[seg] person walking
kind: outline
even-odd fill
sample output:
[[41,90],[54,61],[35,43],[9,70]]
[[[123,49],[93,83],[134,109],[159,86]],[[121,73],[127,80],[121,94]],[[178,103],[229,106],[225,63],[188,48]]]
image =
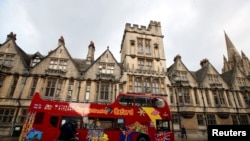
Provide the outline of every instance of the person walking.
[[72,141],[74,139],[77,132],[76,129],[76,121],[72,120],[70,120],[70,121],[63,124],[60,130],[60,134],[58,138],[58,141]]
[[182,125],[181,130],[182,139],[185,137],[187,140],[186,128],[185,129],[184,125]]

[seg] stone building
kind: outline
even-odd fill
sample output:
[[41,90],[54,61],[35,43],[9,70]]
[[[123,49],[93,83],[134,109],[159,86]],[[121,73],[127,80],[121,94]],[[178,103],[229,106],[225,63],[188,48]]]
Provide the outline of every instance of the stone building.
[[94,58],[95,50],[95,46],[92,40],[89,45],[86,58],[81,59],[72,57],[68,51],[63,37],[59,38],[57,46],[46,55],[37,52],[33,54],[28,54],[16,44],[16,35],[13,33],[8,34],[6,41],[0,44],[0,135],[12,135],[14,129],[22,125],[31,99],[35,91],[39,91],[44,99],[61,100],[65,101],[84,102],[111,103],[120,92],[127,93],[147,93],[165,96],[171,108],[175,132],[178,139],[181,125],[185,125],[189,138],[195,138],[206,139],[207,131],[207,125],[216,124],[250,124],[250,65],[250,61],[243,52],[239,54],[225,32],[226,45],[228,54],[228,60],[224,55],[224,62],[221,75],[205,57],[200,62],[201,68],[196,71],[190,71],[182,60],[181,55],[176,55],[173,63],[167,67],[165,53],[165,48],[163,43],[164,37],[162,33],[160,22],[150,21],[148,26],[142,26],[126,24],[121,43],[121,59],[119,63],[108,48],[96,59]]

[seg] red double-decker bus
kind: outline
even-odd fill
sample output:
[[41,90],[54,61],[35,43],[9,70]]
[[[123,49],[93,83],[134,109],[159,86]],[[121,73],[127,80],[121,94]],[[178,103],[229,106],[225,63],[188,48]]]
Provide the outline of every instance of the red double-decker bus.
[[60,127],[69,120],[75,120],[77,123],[77,127],[78,137],[80,141],[174,141],[174,134],[173,125],[171,119],[171,113],[168,104],[163,96],[159,96],[143,94],[120,94],[112,104],[90,103],[78,103],[46,100],[41,98],[37,91],[32,99],[27,117],[23,125],[22,131],[18,141],[34,139],[32,140],[36,141],[40,140],[45,141],[56,141],[60,133]]

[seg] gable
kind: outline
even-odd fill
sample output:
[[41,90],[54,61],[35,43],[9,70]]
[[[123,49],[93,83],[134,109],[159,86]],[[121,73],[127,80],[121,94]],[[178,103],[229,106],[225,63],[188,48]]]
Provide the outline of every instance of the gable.
[[104,74],[111,74],[115,76],[115,77],[119,77],[121,74],[121,69],[119,64],[116,60],[112,54],[109,50],[106,50],[90,67],[86,70],[84,78],[87,79],[95,79],[97,78],[97,74],[103,73]]
[[[9,40],[3,44],[0,48],[0,57],[1,63],[0,63],[2,71],[10,72],[8,71],[12,70],[10,71],[21,74],[23,73],[26,67],[26,62],[29,60],[24,56],[26,55],[16,44],[13,40]],[[25,60],[26,59],[28,60]]]
[[169,77],[170,77],[170,81],[174,82],[175,83],[174,81],[181,81],[183,85],[187,86],[191,86],[196,87],[197,85],[197,84],[196,80],[192,74],[183,63],[181,60],[181,57],[178,55],[177,55],[174,60],[174,64],[168,69]]
[[59,75],[65,77],[78,77],[78,71],[74,63],[74,62],[68,52],[64,46],[59,46],[59,47],[52,51],[39,63],[33,68],[33,72],[39,73],[43,73],[53,75]]
[[232,83],[235,87],[236,88],[240,89],[242,87],[250,86],[250,84],[249,80],[248,80],[246,75],[237,67],[235,67],[235,68],[232,75]]
[[206,67],[208,68],[204,70],[207,70],[204,72],[204,76],[202,80],[203,87],[209,87],[228,88],[228,86],[226,82],[221,76],[215,68],[209,63]]

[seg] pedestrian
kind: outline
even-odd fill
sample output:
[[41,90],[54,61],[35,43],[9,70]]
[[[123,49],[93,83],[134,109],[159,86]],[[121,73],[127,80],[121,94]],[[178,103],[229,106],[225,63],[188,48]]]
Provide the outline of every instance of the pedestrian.
[[185,129],[184,125],[182,125],[181,130],[182,139],[185,137],[187,140],[186,128]]
[[127,127],[123,126],[125,127],[120,128],[120,136],[119,141],[127,141]]
[[77,132],[76,129],[76,121],[72,120],[69,121],[63,124],[61,128],[60,129],[60,134],[58,138],[58,141],[72,141],[74,139]]

